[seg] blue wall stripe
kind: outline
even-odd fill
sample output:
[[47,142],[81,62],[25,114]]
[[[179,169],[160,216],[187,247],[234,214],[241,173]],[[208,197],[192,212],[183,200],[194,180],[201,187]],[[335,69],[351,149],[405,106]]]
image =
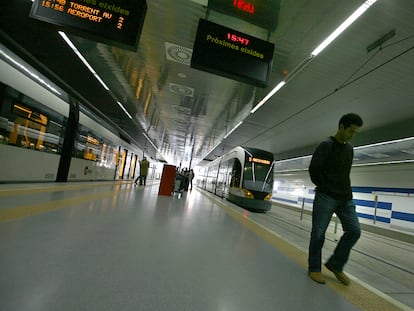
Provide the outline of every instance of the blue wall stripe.
[[[369,207],[371,208],[375,208],[375,201],[354,199],[355,204],[361,206]],[[284,202],[292,203],[296,204],[300,203],[303,199],[303,197],[298,197],[298,200],[294,200],[276,197],[277,196],[273,196],[272,199],[274,200],[278,200]],[[392,208],[392,203],[386,202],[378,202],[377,207],[379,209],[387,210],[391,210]],[[310,204],[312,205],[314,200],[309,198],[305,198],[305,203]]]
[[405,221],[414,222],[414,214],[407,213],[401,212],[392,212],[391,217],[394,219],[402,220]]
[[[376,221],[382,222],[384,223],[388,223],[388,225],[391,221],[391,219],[389,218],[378,216],[375,217]],[[374,215],[367,214],[361,213],[357,213],[358,217],[372,220],[374,219]]]
[[272,200],[275,200],[285,202],[296,204],[299,203],[295,200],[291,200],[283,198],[272,197]]
[[[355,204],[360,206],[364,206],[368,207],[375,208],[375,201],[368,200],[364,200],[354,199]],[[387,202],[383,202],[379,201],[377,204],[377,208],[380,209],[387,210],[391,210],[392,208],[392,203]],[[305,198],[305,203],[310,204],[312,205],[314,200],[309,198]],[[303,199],[304,198],[300,197],[299,196],[298,200],[300,203]],[[296,203],[298,203],[295,201],[291,201]]]
[[315,200],[307,198],[305,199],[305,203],[312,204],[313,204],[313,201]]
[[[352,186],[352,191],[356,193],[367,193],[380,192],[401,193],[414,194],[414,188],[401,188],[381,187],[372,187],[354,186],[353,188]],[[307,190],[309,194],[314,194],[315,192],[313,188],[311,188]]]
[[[414,222],[414,213],[408,213],[392,211],[390,219],[389,217],[376,216],[376,221],[390,224],[391,218],[410,222]],[[298,200],[293,200],[284,198],[280,198],[273,196],[271,201],[277,201],[289,203],[296,205],[303,200],[303,197],[299,197]],[[356,205],[363,206],[371,208],[375,208],[375,201],[363,200],[354,199]],[[378,202],[377,208],[384,210],[392,210],[392,203],[386,202]],[[358,217],[372,220],[374,219],[374,215],[362,213],[357,213]],[[309,198],[305,198],[305,203],[309,204],[313,204],[314,200]]]
[[[368,207],[375,208],[375,201],[368,200],[364,200],[354,199],[354,201],[356,205]],[[379,209],[390,210],[392,209],[392,203],[386,202],[378,202],[377,204],[377,208]]]
[[400,188],[380,187],[352,187],[353,192],[363,193],[382,192],[402,193],[410,193],[414,194],[414,188]]

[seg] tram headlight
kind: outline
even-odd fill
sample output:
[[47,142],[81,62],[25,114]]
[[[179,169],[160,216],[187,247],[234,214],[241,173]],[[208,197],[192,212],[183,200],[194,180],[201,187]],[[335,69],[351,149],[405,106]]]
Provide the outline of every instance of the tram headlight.
[[245,197],[250,199],[254,199],[254,197],[252,193],[248,190],[247,189],[243,189],[244,195]]
[[264,199],[266,201],[270,201],[272,197],[272,193],[270,193],[266,195]]

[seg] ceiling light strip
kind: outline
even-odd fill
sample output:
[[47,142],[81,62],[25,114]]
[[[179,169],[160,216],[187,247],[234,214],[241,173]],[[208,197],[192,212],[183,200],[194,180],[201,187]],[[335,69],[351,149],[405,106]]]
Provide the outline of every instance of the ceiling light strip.
[[374,4],[377,0],[367,0],[337,28],[311,53],[311,56],[314,57],[316,56],[323,50],[333,41],[344,31],[363,14],[368,8]]
[[128,112],[121,102],[117,101],[117,103],[119,106],[130,119],[132,119],[132,117]]
[[204,159],[212,152],[221,144],[222,140],[218,140],[220,141],[212,148],[202,156],[202,159]]
[[274,87],[272,91],[267,94],[250,112],[252,114],[254,113],[262,106],[278,91],[287,83],[284,81],[282,81]]
[[10,62],[22,70],[31,77],[38,81],[41,84],[56,94],[61,95],[61,92],[60,92],[55,88],[38,75],[30,70],[7,53],[7,52],[0,49],[0,54]]
[[[333,41],[344,31],[357,19],[371,6],[378,0],[367,0],[336,29],[320,44],[302,64],[297,70],[293,70],[295,74],[305,67],[306,64],[315,57]],[[289,76],[287,76],[284,81],[279,82],[274,89],[265,96],[250,112],[252,114],[254,113],[262,106],[278,91],[285,85],[287,80],[288,80]]]
[[390,160],[392,161],[388,161],[374,162],[368,163],[352,164],[353,167],[370,166],[386,165],[395,164],[399,164],[414,163],[414,160]]
[[243,121],[239,121],[241,122],[238,122],[236,126],[229,132],[225,135],[223,139],[225,139],[233,132],[243,123]]
[[383,142],[366,145],[362,146],[354,147],[355,151],[356,150],[363,148],[372,147],[381,146],[385,145],[398,143],[400,142],[404,142],[412,140],[414,140],[414,137],[408,137],[410,138],[406,138],[394,140]]
[[109,88],[103,81],[95,71],[90,65],[80,52],[71,41],[64,32],[60,31],[58,32],[65,41],[75,53],[84,64],[95,77],[108,92],[109,90]]
[[149,137],[146,133],[143,133],[143,134],[150,143],[155,149],[156,150],[159,152],[160,152],[156,146]]
[[[88,69],[94,76],[105,89],[105,90],[110,91],[109,87],[108,87],[96,72],[83,56],[80,52],[65,33],[61,31],[58,32],[58,33],[75,53]],[[125,107],[121,102],[117,101],[116,101],[119,106],[130,119],[132,119],[132,117]]]

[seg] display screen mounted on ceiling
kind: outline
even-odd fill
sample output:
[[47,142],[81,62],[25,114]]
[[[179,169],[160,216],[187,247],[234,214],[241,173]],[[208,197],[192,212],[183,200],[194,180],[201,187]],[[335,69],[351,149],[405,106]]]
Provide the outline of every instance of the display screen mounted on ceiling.
[[278,22],[281,0],[208,0],[208,9],[212,10],[234,17],[241,19],[245,21],[263,28],[269,31],[273,31],[276,29]]
[[191,63],[191,67],[226,77],[243,82],[261,87],[266,87],[268,82],[273,60],[274,44],[240,32],[208,21],[204,19],[200,19],[192,55]]
[[34,0],[30,14],[31,17],[37,19],[56,25],[63,27],[63,30],[101,42],[112,45],[116,45],[129,50],[136,50],[141,32],[147,8],[146,0],[138,0],[134,1],[126,0],[113,0],[109,1],[101,0]]

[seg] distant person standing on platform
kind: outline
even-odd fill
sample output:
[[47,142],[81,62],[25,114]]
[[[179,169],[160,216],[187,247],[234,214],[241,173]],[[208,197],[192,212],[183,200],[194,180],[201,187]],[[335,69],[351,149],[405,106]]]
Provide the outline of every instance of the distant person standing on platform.
[[193,186],[194,173],[193,169],[190,169],[189,174],[188,172],[189,187],[191,191]]
[[340,220],[344,233],[337,245],[333,254],[325,264],[326,268],[335,274],[336,278],[345,285],[350,285],[350,280],[343,272],[344,266],[348,260],[351,250],[359,238],[361,233],[359,221],[355,209],[355,204],[352,198],[352,191],[350,179],[350,172],[353,160],[353,146],[348,142],[358,131],[363,124],[362,118],[358,114],[350,113],[342,116],[339,121],[338,129],[335,135],[320,143],[313,154],[309,168],[309,172],[312,182],[316,185],[312,216],[312,229],[309,247],[308,272],[311,280],[324,285],[325,281],[321,272],[322,250],[325,239],[325,234],[334,212]]
[[149,163],[146,158],[147,157],[143,157],[143,160],[140,161],[140,174],[135,181],[134,184],[137,185],[137,182],[139,178],[139,185],[146,185],[146,180],[148,172],[149,164]]

